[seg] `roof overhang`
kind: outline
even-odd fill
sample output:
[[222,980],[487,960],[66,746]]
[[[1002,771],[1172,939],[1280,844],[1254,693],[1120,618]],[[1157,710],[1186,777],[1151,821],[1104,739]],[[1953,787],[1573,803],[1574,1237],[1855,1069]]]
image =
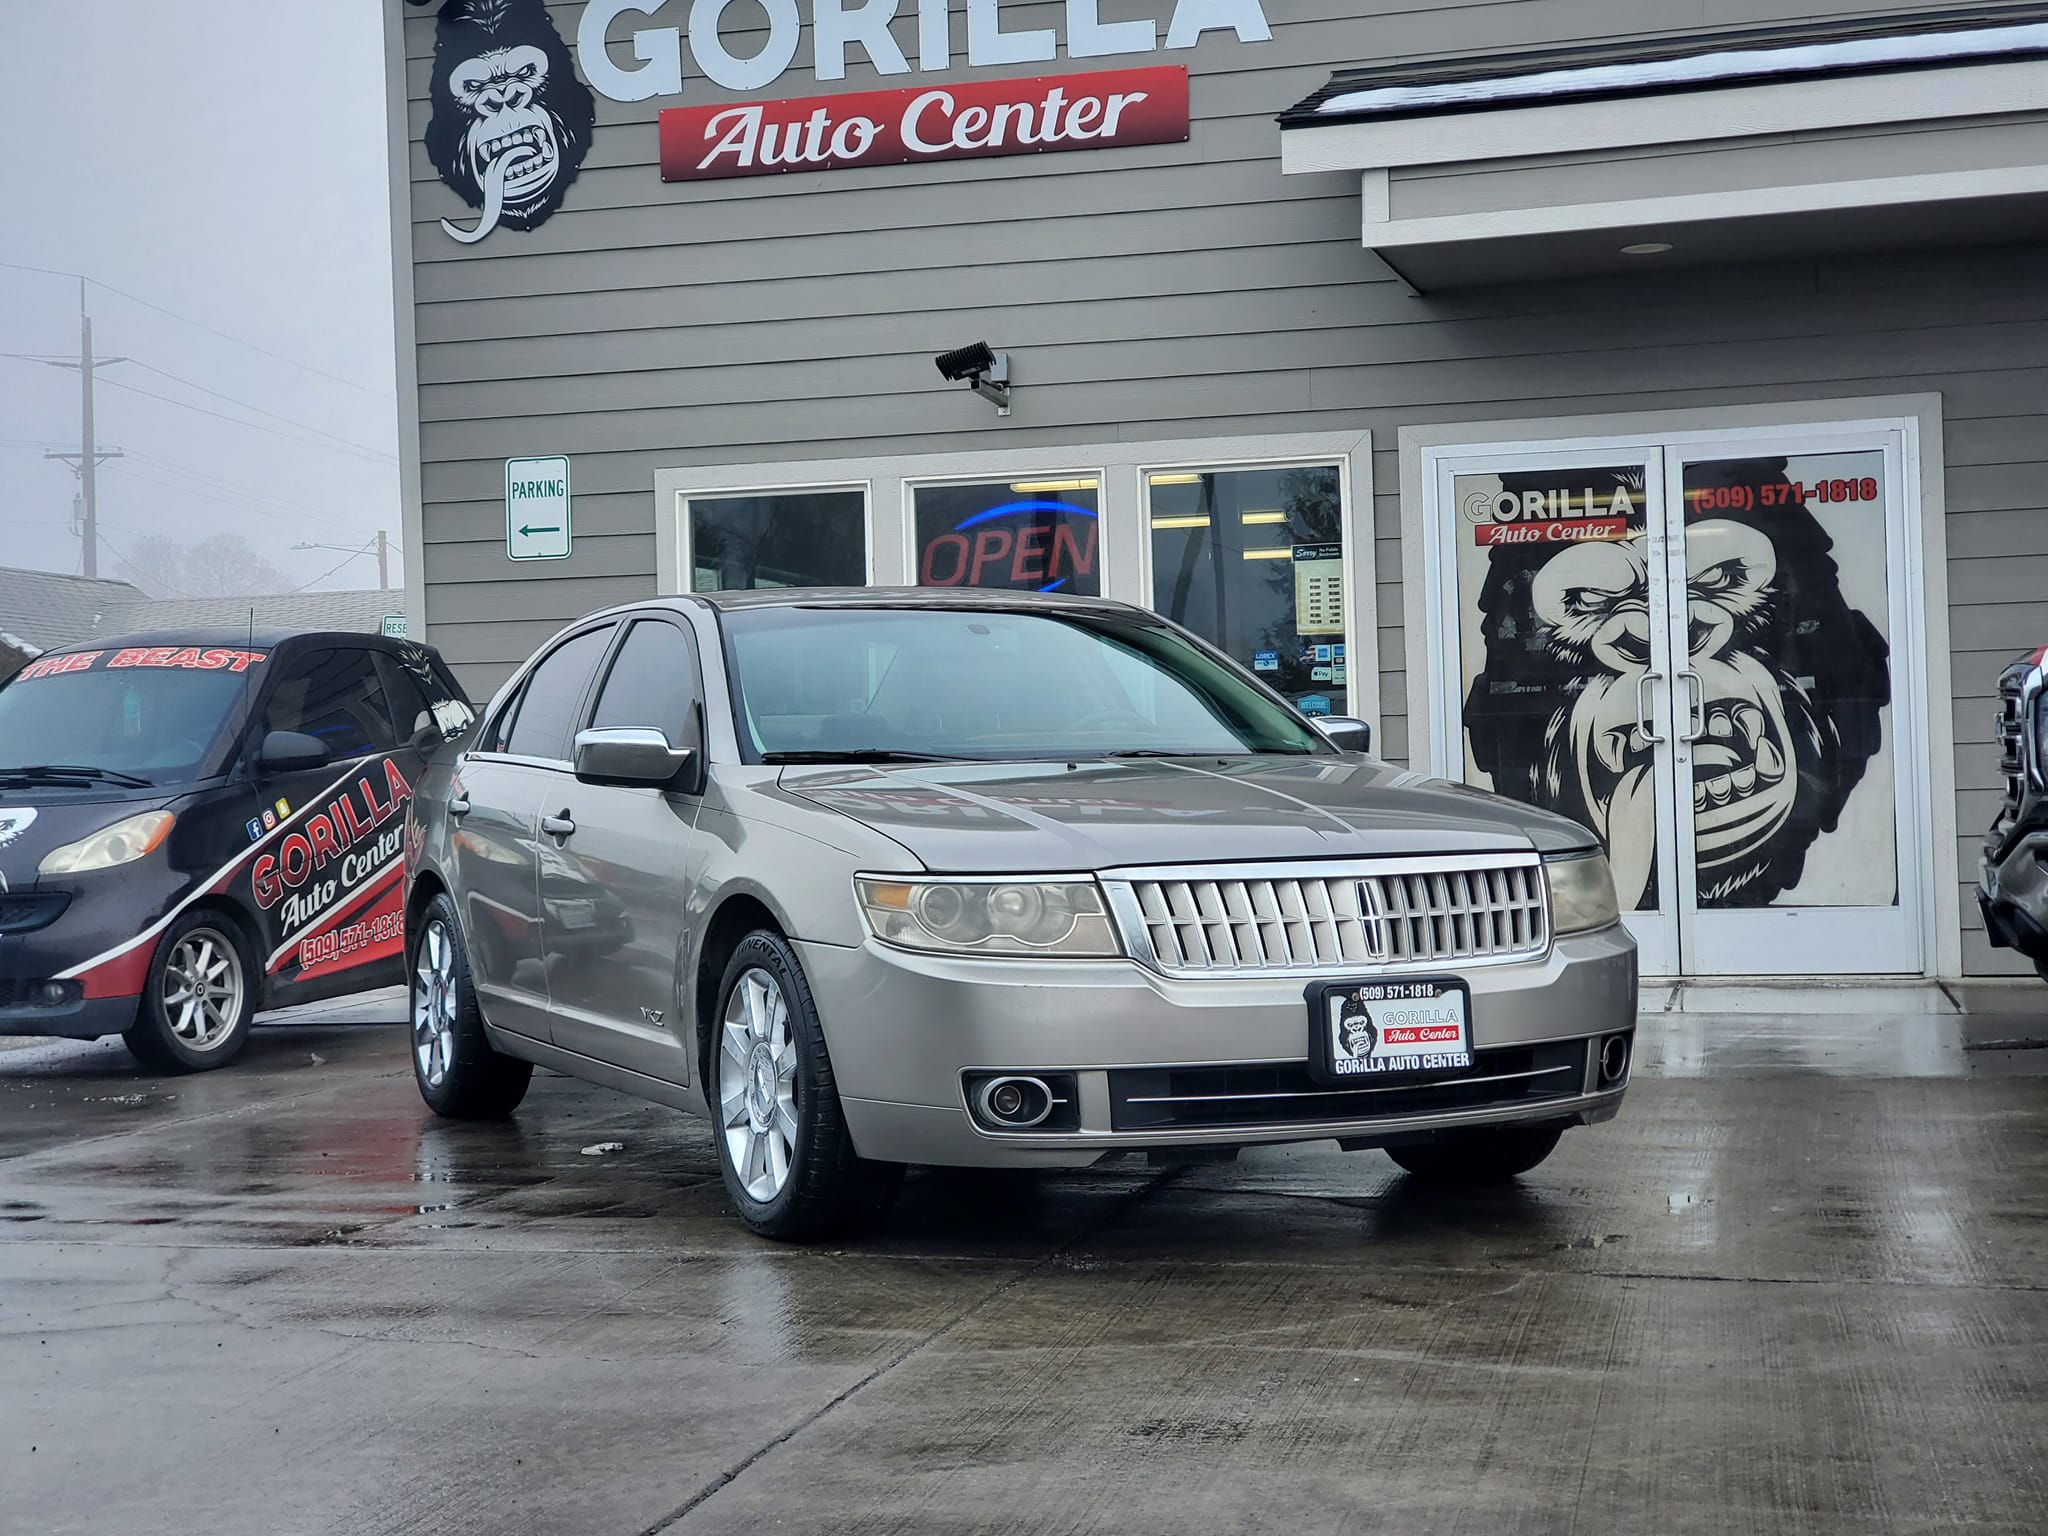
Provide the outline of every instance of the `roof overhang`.
[[1282,118],[1284,172],[1362,174],[1363,240],[1418,290],[1642,270],[1649,266],[1794,259],[1846,252],[2048,237],[2048,4],[1972,8],[1853,24],[1727,33],[1616,48],[1566,50],[1345,72]]

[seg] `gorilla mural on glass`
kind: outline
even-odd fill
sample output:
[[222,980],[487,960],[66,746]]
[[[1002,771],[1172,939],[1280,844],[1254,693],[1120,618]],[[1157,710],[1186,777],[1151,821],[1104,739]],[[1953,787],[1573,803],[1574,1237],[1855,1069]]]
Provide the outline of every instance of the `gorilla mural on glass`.
[[464,244],[479,242],[501,224],[524,232],[540,225],[560,206],[590,147],[596,105],[542,0],[446,0],[438,15],[430,92],[431,118],[424,136],[425,149],[444,182],[482,215],[470,230],[443,219],[444,232]]
[[[1891,699],[1888,644],[1875,623],[1846,598],[1832,540],[1780,459],[1691,464],[1686,473],[1686,629],[1690,666],[1705,697],[1694,706],[1693,829],[1699,868],[1698,905],[1711,908],[1759,907],[1799,891],[1810,851],[1821,834],[1833,831],[1882,743],[1883,714]],[[1641,690],[1651,663],[1649,570],[1641,470],[1565,475],[1590,491],[1594,509],[1632,508],[1613,537],[1460,549],[1467,603],[1476,584],[1484,656],[1464,703],[1470,758],[1498,792],[1565,814],[1591,828],[1609,847],[1624,911],[1657,905],[1654,748],[1640,725]],[[1875,550],[1878,591],[1857,594],[1882,619],[1884,514],[1876,505],[1862,510]],[[1502,475],[1502,498],[1554,494],[1559,474]],[[1869,905],[1896,896],[1890,858]]]

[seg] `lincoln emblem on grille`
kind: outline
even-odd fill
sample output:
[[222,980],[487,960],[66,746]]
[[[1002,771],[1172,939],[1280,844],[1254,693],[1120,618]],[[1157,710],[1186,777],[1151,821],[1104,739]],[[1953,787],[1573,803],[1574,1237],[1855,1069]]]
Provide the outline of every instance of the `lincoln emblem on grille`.
[[1357,891],[1362,932],[1369,959],[1374,962],[1383,962],[1387,959],[1389,948],[1385,911],[1378,883],[1372,879],[1358,882]]

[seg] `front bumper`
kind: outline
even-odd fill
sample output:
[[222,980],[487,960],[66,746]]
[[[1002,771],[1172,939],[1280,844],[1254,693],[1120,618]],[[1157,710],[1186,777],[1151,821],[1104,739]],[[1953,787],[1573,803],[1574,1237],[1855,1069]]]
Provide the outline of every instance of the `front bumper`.
[[[797,945],[821,1013],[849,1131],[862,1155],[886,1161],[973,1166],[1048,1167],[1084,1165],[1119,1150],[1218,1147],[1327,1139],[1365,1146],[1469,1125],[1606,1120],[1617,1111],[1628,1080],[1601,1084],[1596,1041],[1634,1028],[1637,995],[1635,945],[1618,926],[1560,940],[1541,961],[1445,970],[1469,985],[1474,1055],[1484,1059],[1582,1062],[1572,1073],[1553,1066],[1555,1094],[1535,1101],[1432,1107],[1417,1095],[1390,1096],[1388,1112],[1374,1112],[1363,1094],[1348,1097],[1338,1118],[1118,1130],[1116,1124],[1136,1071],[1272,1067],[1282,1077],[1307,1063],[1310,1026],[1299,977],[1172,981],[1128,962],[975,962],[909,954],[871,942],[859,948]],[[985,1132],[967,1114],[964,1073],[1074,1073],[1079,1099],[1079,1129],[1018,1134]]]
[[26,931],[0,931],[0,1036],[49,1036],[89,1040],[124,1032],[134,1023],[144,973],[154,949],[145,945],[76,984],[83,996],[54,1006],[37,1000],[43,986],[97,957],[115,950],[152,925],[164,909],[163,901],[137,900],[139,880],[95,880],[92,886],[70,892],[70,900],[52,922]]
[[2048,831],[2037,831],[2021,836],[1998,858],[1988,850],[1980,862],[1978,897],[1988,936],[1995,946],[2014,949],[2036,961],[2048,959]]

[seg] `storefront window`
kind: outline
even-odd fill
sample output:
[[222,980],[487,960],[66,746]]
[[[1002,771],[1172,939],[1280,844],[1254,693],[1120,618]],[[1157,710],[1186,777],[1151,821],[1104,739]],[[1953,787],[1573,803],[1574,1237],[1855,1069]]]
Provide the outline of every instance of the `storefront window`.
[[768,493],[690,500],[688,510],[692,590],[700,592],[779,587],[858,587],[867,584],[866,495],[862,490]]
[[1100,487],[1096,476],[1052,476],[1013,482],[923,485],[913,488],[916,530],[917,580],[921,586],[987,588],[1096,596],[1102,594],[1099,531]]
[[1342,525],[1342,480],[1336,465],[1155,473],[1147,476],[1155,608],[1203,636],[1312,715],[1350,714],[1347,644],[1344,616],[1345,550]]

